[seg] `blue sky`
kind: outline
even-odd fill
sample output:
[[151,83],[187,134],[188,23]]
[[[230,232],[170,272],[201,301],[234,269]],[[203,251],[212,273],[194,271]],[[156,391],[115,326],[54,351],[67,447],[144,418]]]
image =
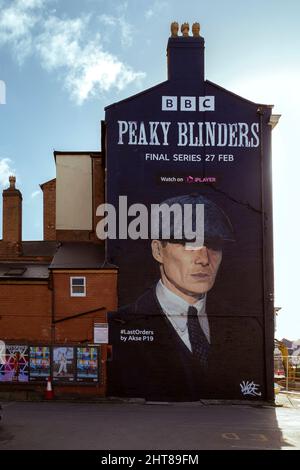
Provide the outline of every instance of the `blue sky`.
[[298,178],[300,171],[300,160],[297,149],[300,70],[300,38],[299,31],[300,1],[254,0],[247,2],[236,0],[126,0],[0,0],[0,79],[6,82],[6,105],[0,105],[0,186],[5,188],[9,173],[17,174],[17,185],[23,193],[23,239],[42,239],[42,195],[38,185],[56,176],[52,150],[98,150],[100,146],[100,122],[104,117],[104,108],[107,104],[117,101],[166,79],[166,47],[171,21],[190,22],[199,21],[206,44],[206,78],[253,101],[275,104],[274,113],[283,114],[279,124],[273,132],[273,160],[276,305],[282,307],[278,322],[277,337],[300,338],[298,287],[300,256],[297,244],[300,231],[297,206],[300,194]]

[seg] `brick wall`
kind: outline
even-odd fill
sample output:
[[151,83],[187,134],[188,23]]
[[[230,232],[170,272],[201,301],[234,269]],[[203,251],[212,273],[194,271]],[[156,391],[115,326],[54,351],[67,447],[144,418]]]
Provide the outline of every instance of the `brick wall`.
[[[106,312],[117,308],[117,271],[104,271],[96,273],[87,273],[83,271],[74,273],[54,273],[53,277],[54,297],[54,311],[56,320],[99,308],[99,310],[76,319],[73,319],[56,324],[54,342],[71,342],[93,341],[93,327],[94,321],[101,322],[106,322]],[[52,291],[48,287],[47,283],[38,284],[29,282],[24,284],[19,282],[15,284],[0,282],[0,339],[9,339],[14,340],[51,342]],[[87,297],[70,297],[70,275],[86,277]]]
[[41,185],[43,192],[43,216],[44,236],[44,240],[56,240],[56,232],[55,228],[56,218],[56,178]]
[[30,283],[24,284],[19,282],[14,284],[1,282],[0,285],[0,339],[5,340],[32,342],[38,341],[47,342],[51,340],[51,292],[48,288],[48,283],[38,284]]
[[88,230],[56,230],[56,239],[60,241],[90,241],[93,237],[91,236],[92,232]]
[[16,242],[12,242],[1,240],[0,241],[0,260],[4,260],[4,261],[13,259],[17,257],[20,253],[21,249],[20,243]]
[[22,196],[19,190],[10,188],[3,191],[3,240],[13,242],[20,242],[22,238]]
[[[117,270],[88,271],[53,272],[52,283],[54,291],[48,289],[48,283],[44,282],[39,284],[32,282],[21,283],[20,281],[14,283],[5,281],[0,282],[0,340],[24,343],[60,344],[64,343],[73,344],[83,342],[93,342],[93,330],[94,322],[106,322],[106,312],[117,308]],[[54,388],[56,395],[82,394],[104,396],[106,392],[106,368],[107,346],[102,344],[101,349],[100,382],[89,387],[75,384],[71,387],[58,385]],[[70,297],[70,275],[77,276],[86,276],[87,297]],[[53,306],[56,320],[99,308],[99,310],[76,319],[72,319],[57,324],[51,329],[52,315],[52,304]],[[0,394],[8,391],[15,390],[16,386],[9,384],[0,384]],[[31,383],[30,387],[38,393],[44,393],[44,386]],[[18,384],[18,389],[27,390],[28,385]],[[104,311],[98,307],[105,307]]]
[[96,231],[96,226],[101,217],[96,217],[96,210],[99,205],[105,202],[105,170],[102,158],[98,158],[92,157],[93,181],[93,232],[91,238],[92,240],[100,243],[104,243],[104,241],[97,238]]
[[[54,311],[56,320],[60,319],[99,308],[98,311],[81,317],[77,319],[73,319],[56,324],[55,329],[55,341],[59,342],[76,341],[74,342],[89,341],[93,341],[93,327],[94,321],[101,322],[106,322],[106,311],[117,309],[117,271],[110,270],[94,272],[81,271],[77,271],[62,272],[56,271],[53,273],[54,299]],[[71,297],[70,292],[70,276],[86,277],[86,297]],[[101,307],[105,307],[102,311]]]

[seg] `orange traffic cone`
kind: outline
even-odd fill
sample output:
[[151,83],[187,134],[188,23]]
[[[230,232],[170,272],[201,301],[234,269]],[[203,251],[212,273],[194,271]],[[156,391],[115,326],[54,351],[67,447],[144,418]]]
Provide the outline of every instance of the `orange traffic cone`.
[[50,400],[54,399],[54,393],[53,391],[50,377],[48,377],[47,380],[47,386],[45,394],[45,398],[46,400]]

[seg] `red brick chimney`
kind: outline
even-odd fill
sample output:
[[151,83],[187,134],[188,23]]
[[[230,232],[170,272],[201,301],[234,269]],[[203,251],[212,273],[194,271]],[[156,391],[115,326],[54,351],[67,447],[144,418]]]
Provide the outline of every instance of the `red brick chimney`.
[[22,242],[22,195],[20,191],[15,187],[16,180],[16,176],[10,176],[9,179],[10,187],[4,190],[3,191],[3,241],[16,242]]

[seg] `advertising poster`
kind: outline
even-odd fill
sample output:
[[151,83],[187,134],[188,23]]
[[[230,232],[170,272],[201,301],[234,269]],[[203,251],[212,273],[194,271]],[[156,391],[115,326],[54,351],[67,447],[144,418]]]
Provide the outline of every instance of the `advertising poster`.
[[[107,107],[105,119],[108,203],[115,207],[118,215],[115,233],[107,237],[108,260],[119,267],[119,310],[109,314],[109,342],[112,346],[112,360],[108,365],[108,394],[115,396],[138,397],[161,401],[193,401],[201,398],[262,399],[273,395],[272,365],[273,361],[273,304],[269,293],[273,292],[270,127],[271,106],[252,102],[204,79],[204,39],[200,37],[176,37],[176,30],[168,45],[168,80],[139,94]],[[109,217],[105,219],[109,233]]]
[[30,381],[35,381],[44,380],[51,375],[50,361],[50,347],[46,346],[30,346]]
[[81,347],[77,349],[77,381],[87,382],[91,381],[95,382],[98,381],[98,349],[95,347]]
[[18,345],[6,345],[6,358],[4,364],[0,363],[0,382],[11,382],[15,383],[22,382],[28,382],[29,375],[28,372],[29,367],[28,366],[28,346]]
[[58,347],[53,347],[53,380],[57,382],[71,382],[75,380],[75,368],[74,347],[62,347],[56,346]]

